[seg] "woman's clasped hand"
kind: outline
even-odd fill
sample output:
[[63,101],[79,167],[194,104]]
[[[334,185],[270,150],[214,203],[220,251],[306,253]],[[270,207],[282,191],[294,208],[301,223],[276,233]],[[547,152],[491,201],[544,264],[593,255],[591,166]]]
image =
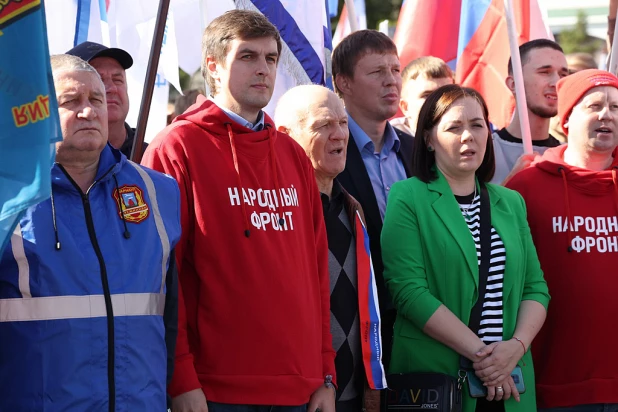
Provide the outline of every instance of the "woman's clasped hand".
[[495,342],[485,346],[476,355],[478,360],[473,363],[475,373],[488,389],[487,400],[508,400],[512,395],[519,403],[520,397],[511,374],[524,354],[524,348],[521,343],[514,339],[506,341]]

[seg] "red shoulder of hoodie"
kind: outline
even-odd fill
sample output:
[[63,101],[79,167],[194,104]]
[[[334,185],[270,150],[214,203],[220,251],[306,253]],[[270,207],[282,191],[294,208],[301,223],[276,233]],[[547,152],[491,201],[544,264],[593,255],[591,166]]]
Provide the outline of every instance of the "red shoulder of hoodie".
[[514,190],[518,192],[525,198],[526,191],[529,187],[533,186],[535,181],[538,181],[539,174],[543,172],[538,169],[533,165],[532,165],[513,176],[505,185],[505,187]]

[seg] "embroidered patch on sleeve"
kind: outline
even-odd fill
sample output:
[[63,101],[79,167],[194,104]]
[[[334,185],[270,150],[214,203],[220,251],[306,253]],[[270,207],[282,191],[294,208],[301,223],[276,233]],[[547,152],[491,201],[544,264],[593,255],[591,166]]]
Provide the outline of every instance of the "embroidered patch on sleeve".
[[119,190],[114,189],[113,193],[120,219],[124,214],[124,218],[127,222],[136,223],[140,223],[148,217],[150,212],[149,207],[144,199],[143,192],[138,186],[132,185],[123,185],[117,189]]

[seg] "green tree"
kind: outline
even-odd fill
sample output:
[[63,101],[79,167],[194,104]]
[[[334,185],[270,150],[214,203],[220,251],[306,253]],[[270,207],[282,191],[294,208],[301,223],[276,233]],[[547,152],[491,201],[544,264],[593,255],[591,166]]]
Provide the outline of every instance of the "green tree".
[[584,52],[592,54],[596,52],[602,47],[604,43],[602,40],[592,37],[587,34],[587,15],[583,10],[579,10],[577,14],[577,21],[575,25],[572,29],[561,31],[558,36],[559,43],[566,54],[578,52]]
[[[402,0],[365,0],[366,6],[367,28],[372,29],[377,29],[378,23],[379,22],[386,19],[393,21],[393,24],[396,23],[400,9],[402,4]],[[337,16],[332,19],[331,22],[333,32],[336,27],[341,10],[344,4],[344,0],[339,0],[338,11]],[[424,1],[435,1],[433,0],[421,0]]]
[[378,23],[383,20],[390,20],[396,23],[402,3],[402,0],[366,0],[367,23],[367,27],[373,29],[377,29]]

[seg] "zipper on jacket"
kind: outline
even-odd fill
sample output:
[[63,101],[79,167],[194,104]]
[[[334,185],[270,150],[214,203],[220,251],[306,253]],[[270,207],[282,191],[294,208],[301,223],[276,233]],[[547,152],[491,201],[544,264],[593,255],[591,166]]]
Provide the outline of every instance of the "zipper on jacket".
[[99,263],[103,291],[106,310],[108,341],[108,371],[109,412],[115,412],[115,403],[116,399],[115,392],[115,356],[114,317],[111,296],[106,268],[102,253],[97,240],[94,225],[89,199],[89,194],[92,188],[104,177],[112,171],[113,165],[99,180],[95,180],[85,193],[81,189],[66,171],[62,165],[58,164],[59,167],[78,191],[82,200],[89,237]]

